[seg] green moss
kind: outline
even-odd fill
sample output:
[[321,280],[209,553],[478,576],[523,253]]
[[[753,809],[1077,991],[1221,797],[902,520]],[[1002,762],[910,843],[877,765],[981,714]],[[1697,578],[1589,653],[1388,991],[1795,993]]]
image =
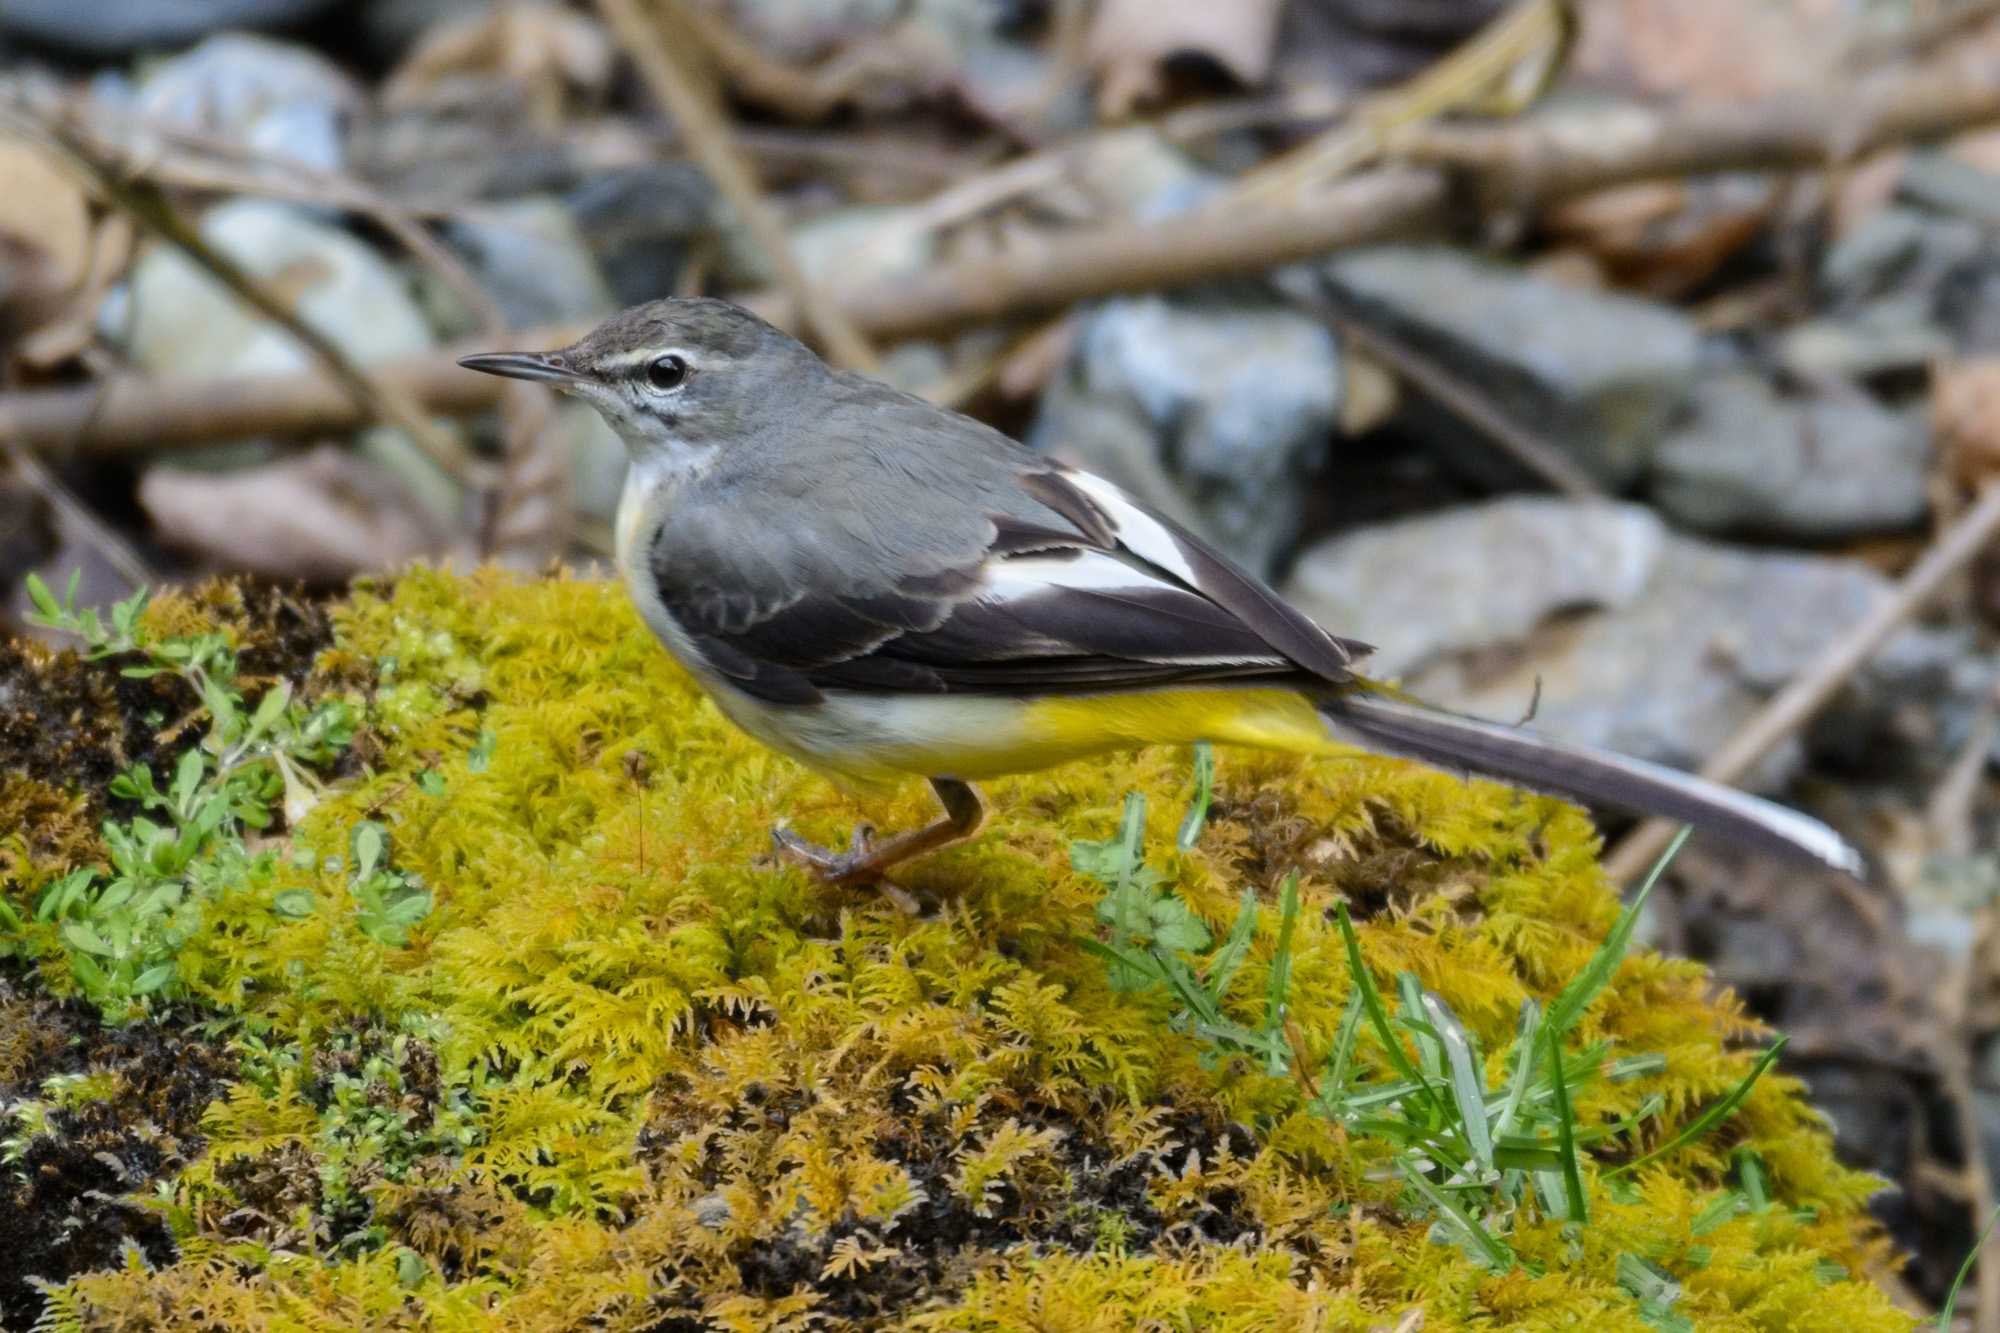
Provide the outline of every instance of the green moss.
[[[769,827],[781,817],[830,842],[862,815],[887,828],[929,817],[923,791],[868,809],[735,733],[657,648],[615,584],[419,572],[340,606],[321,686],[355,691],[369,769],[312,811],[269,891],[219,901],[179,962],[192,994],[236,1019],[244,1071],[203,1122],[209,1148],[155,1205],[180,1243],[176,1262],[76,1277],[53,1300],[57,1322],[101,1326],[549,1328],[1341,1328],[1393,1322],[1422,1305],[1427,1327],[1645,1327],[1616,1277],[1620,1254],[1643,1254],[1685,1284],[1675,1310],[1705,1329],[1909,1327],[1865,1274],[1888,1260],[1861,1207],[1878,1182],[1835,1165],[1826,1131],[1790,1079],[1765,1079],[1729,1125],[1615,1192],[1591,1176],[1592,1226],[1524,1225],[1507,1238],[1525,1267],[1492,1277],[1403,1211],[1382,1149],[1303,1114],[1297,1086],[1237,1064],[1209,1067],[1166,1023],[1165,1000],[1114,993],[1100,961],[1078,946],[1101,890],[1069,868],[1070,842],[1112,834],[1127,789],[1152,795],[1149,847],[1171,847],[1187,756],[1153,751],[996,784],[990,832],[913,870],[911,886],[945,904],[934,919],[910,919],[870,894],[826,892],[766,860]],[[1498,1051],[1525,996],[1551,997],[1589,958],[1616,914],[1586,818],[1566,805],[1370,757],[1329,764],[1225,752],[1202,846],[1161,861],[1182,899],[1223,929],[1247,883],[1266,897],[1255,953],[1231,992],[1251,1014],[1264,991],[1280,876],[1302,872],[1291,1009],[1313,1057],[1329,1048],[1349,985],[1329,907],[1344,893],[1378,976],[1409,969]],[[1667,1057],[1664,1074],[1585,1090],[1577,1111],[1592,1122],[1664,1098],[1659,1139],[1744,1076],[1756,1027],[1691,964],[1640,954],[1583,1020],[1578,1038]],[[435,902],[399,948],[364,927],[343,857],[364,820],[388,828],[392,862]],[[1766,1166],[1774,1206],[1734,1217],[1717,1210],[1734,1150],[1748,1147]]]

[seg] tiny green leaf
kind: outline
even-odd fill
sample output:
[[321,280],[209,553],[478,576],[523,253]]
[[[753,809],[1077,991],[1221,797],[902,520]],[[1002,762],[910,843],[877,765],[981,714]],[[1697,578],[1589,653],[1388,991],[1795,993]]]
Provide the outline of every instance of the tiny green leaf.
[[373,821],[362,821],[355,826],[350,838],[352,876],[358,883],[371,879],[381,864],[387,849],[387,834],[382,825]]
[[36,622],[50,628],[59,628],[62,620],[62,610],[46,583],[36,573],[30,572],[25,578],[25,586],[36,613],[34,618]]
[[309,889],[297,888],[278,893],[272,900],[273,911],[278,915],[290,920],[299,920],[311,915],[314,909],[314,896]]

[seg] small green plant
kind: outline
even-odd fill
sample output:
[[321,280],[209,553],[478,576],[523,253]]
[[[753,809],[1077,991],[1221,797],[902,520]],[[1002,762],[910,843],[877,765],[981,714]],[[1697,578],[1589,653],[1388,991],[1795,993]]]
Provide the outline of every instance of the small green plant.
[[[77,869],[43,888],[31,917],[52,932],[80,992],[112,1020],[127,1017],[154,1001],[182,994],[176,956],[201,924],[203,905],[227,894],[260,887],[271,877],[272,857],[247,848],[244,831],[270,827],[278,801],[289,821],[301,819],[322,793],[310,769],[334,759],[353,740],[354,720],[346,703],[334,699],[308,709],[285,683],[268,688],[252,707],[242,690],[235,651],[222,633],[155,639],[144,629],[145,589],[109,609],[109,618],[75,605],[76,579],[60,602],[38,577],[26,580],[39,625],[80,638],[86,660],[135,657],[120,673],[135,680],[173,674],[192,688],[208,721],[201,741],[180,756],[164,789],[150,766],[137,763],[110,783],[110,795],[137,804],[137,813],[101,826],[108,866]],[[0,953],[31,952],[27,923],[13,906],[0,898]]]
[[[1433,1239],[1455,1244],[1474,1262],[1498,1274],[1518,1266],[1505,1237],[1523,1209],[1574,1226],[1590,1220],[1583,1156],[1624,1138],[1663,1109],[1659,1097],[1646,1097],[1632,1114],[1611,1124],[1585,1125],[1574,1112],[1575,1095],[1598,1080],[1625,1081],[1664,1070],[1664,1058],[1647,1054],[1613,1060],[1605,1042],[1571,1050],[1568,1035],[1617,972],[1650,892],[1686,837],[1684,829],[1625,909],[1591,960],[1548,1005],[1524,1001],[1499,1086],[1487,1086],[1487,1061],[1477,1038],[1444,1001],[1407,972],[1396,979],[1394,1011],[1368,968],[1345,901],[1333,909],[1352,984],[1331,1050],[1314,1077],[1285,1025],[1293,933],[1299,910],[1296,875],[1281,885],[1278,926],[1259,1024],[1251,1026],[1230,1018],[1224,999],[1249,950],[1258,917],[1255,893],[1247,889],[1234,925],[1220,947],[1198,964],[1193,959],[1213,943],[1209,929],[1143,860],[1144,797],[1132,793],[1116,838],[1072,844],[1072,865],[1106,886],[1096,912],[1107,937],[1080,942],[1106,961],[1113,988],[1131,993],[1163,987],[1179,1005],[1169,1022],[1203,1044],[1203,1060],[1249,1056],[1272,1075],[1294,1077],[1307,1089],[1310,1112],[1360,1137],[1387,1144],[1410,1211],[1433,1218]],[[1711,1132],[1737,1109],[1783,1048],[1782,1039],[1766,1050],[1743,1080],[1658,1148],[1599,1173],[1607,1186]],[[1686,1326],[1671,1308],[1679,1287],[1639,1255],[1621,1259],[1620,1278],[1650,1324],[1665,1330]],[[1197,756],[1194,797],[1178,840],[1184,850],[1198,839],[1211,800],[1212,762]],[[1365,1036],[1374,1039],[1387,1075],[1366,1072],[1358,1053]],[[1726,1218],[1750,1203],[1734,1194]]]
[[334,1033],[310,1048],[296,1041],[270,1045],[247,1024],[233,1044],[241,1059],[241,1079],[270,1098],[300,1097],[318,1113],[308,1147],[317,1172],[316,1218],[326,1240],[340,1253],[351,1257],[384,1247],[390,1232],[376,1215],[372,1192],[380,1181],[404,1181],[420,1163],[451,1164],[484,1140],[482,1113],[492,1077],[483,1061],[454,1071],[442,1067],[436,1050],[446,1037],[442,1022],[431,1015],[407,1014],[393,1032],[373,1027]]

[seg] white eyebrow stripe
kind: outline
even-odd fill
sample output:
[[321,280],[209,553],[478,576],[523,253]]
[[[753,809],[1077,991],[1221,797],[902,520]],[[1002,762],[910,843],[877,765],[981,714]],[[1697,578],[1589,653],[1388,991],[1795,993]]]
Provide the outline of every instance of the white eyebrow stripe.
[[604,358],[597,363],[601,371],[620,371],[637,367],[667,355],[679,355],[685,360],[692,360],[683,348],[672,346],[636,349]]

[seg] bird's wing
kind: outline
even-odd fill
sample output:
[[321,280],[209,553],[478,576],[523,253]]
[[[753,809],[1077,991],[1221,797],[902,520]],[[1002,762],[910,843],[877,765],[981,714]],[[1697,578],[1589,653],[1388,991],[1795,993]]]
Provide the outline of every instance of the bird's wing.
[[[1344,683],[1349,662],[1367,648],[1330,636],[1208,546],[1099,478],[1050,463],[1009,443],[953,456],[841,454],[806,483],[765,475],[686,507],[660,527],[649,557],[662,604],[711,667],[754,696],[783,705],[816,703],[825,691],[1034,694],[1132,689],[1198,681],[1279,678]],[[895,467],[894,486],[869,471]]]

